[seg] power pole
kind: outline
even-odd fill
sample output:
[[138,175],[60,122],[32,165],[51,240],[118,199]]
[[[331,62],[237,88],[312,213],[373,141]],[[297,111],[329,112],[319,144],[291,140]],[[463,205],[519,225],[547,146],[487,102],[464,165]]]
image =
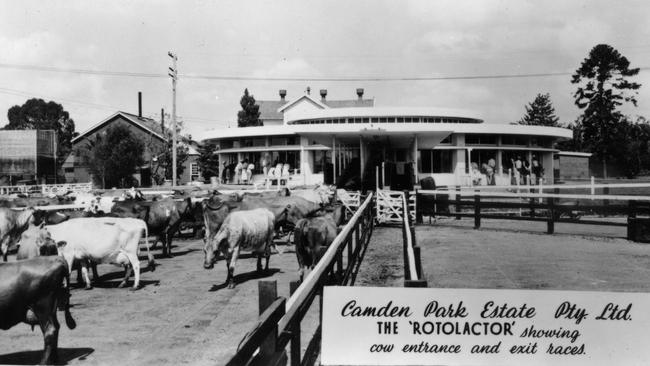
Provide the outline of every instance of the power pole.
[[172,79],[173,100],[172,113],[172,179],[172,185],[174,188],[177,184],[177,132],[176,109],[176,85],[178,77],[177,62],[177,56],[169,50],[168,55],[171,59],[172,57],[173,66],[169,68],[169,72],[168,74]]

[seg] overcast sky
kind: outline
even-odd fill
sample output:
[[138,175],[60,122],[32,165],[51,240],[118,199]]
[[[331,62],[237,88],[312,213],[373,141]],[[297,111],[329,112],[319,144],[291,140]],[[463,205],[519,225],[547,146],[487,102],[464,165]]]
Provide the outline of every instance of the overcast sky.
[[[36,70],[45,67],[67,70],[115,71],[142,74],[165,74],[170,63],[167,51],[178,54],[180,74],[238,77],[373,78],[480,76],[518,74],[573,73],[594,45],[605,42],[620,51],[636,67],[650,67],[650,1],[626,1],[388,1],[68,1],[60,1],[1,1],[0,11],[0,125],[6,124],[6,110],[32,96],[57,101],[71,114],[80,133],[119,110],[137,113],[137,91],[143,91],[144,115],[159,118],[161,107],[171,113],[172,98],[170,78],[98,75]],[[317,94],[319,89],[328,89],[328,99],[355,99],[355,88],[364,87],[366,97],[375,97],[375,106],[421,106],[467,109],[491,123],[510,123],[522,117],[525,106],[539,93],[549,93],[562,123],[572,122],[580,112],[573,104],[574,86],[569,75],[543,77],[466,80],[406,81],[243,81],[180,78],[176,113],[184,119],[186,131],[199,138],[202,131],[236,122],[239,100],[245,87],[258,99],[278,99],[278,89],[287,89],[289,100],[301,96],[308,85]],[[650,70],[642,70],[636,81],[642,83],[638,107],[625,109],[626,114],[650,117]],[[15,69],[16,65],[27,65],[29,69]]]

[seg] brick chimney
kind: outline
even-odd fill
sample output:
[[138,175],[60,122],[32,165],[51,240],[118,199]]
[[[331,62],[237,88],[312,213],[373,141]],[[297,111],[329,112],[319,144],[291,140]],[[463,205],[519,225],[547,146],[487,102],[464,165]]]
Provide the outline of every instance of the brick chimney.
[[142,92],[138,92],[138,117],[141,118],[142,118]]
[[280,89],[279,91],[280,99],[283,103],[285,100],[285,96],[286,98],[287,91],[283,89]]
[[356,91],[359,100],[362,100],[364,92],[364,89],[362,88],[357,88]]
[[327,90],[325,89],[321,89],[320,91],[320,95],[323,102],[324,100],[325,102],[327,94]]

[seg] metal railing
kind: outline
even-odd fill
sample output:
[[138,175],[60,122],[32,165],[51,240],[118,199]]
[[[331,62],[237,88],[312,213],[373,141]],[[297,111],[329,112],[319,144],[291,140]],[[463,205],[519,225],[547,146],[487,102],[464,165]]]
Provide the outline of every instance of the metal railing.
[[346,225],[330,245],[324,255],[302,283],[291,282],[292,295],[288,300],[277,296],[277,288],[260,280],[260,310],[264,309],[256,326],[242,341],[237,352],[226,365],[277,365],[287,361],[286,347],[290,344],[290,358],[292,366],[314,364],[320,351],[320,336],[322,324],[318,325],[308,344],[306,351],[302,354],[301,343],[301,321],[311,307],[315,298],[321,294],[319,323],[322,319],[322,289],[325,284],[353,285],[362,259],[372,234],[374,223],[373,218],[372,193],[370,193]]
[[[404,272],[405,274],[404,287],[427,287],[427,283],[422,270],[420,248],[416,245],[415,232],[412,218],[410,214],[403,214],[402,230],[403,232]],[[403,208],[404,212],[409,212],[409,203],[410,199],[407,194],[402,195]]]

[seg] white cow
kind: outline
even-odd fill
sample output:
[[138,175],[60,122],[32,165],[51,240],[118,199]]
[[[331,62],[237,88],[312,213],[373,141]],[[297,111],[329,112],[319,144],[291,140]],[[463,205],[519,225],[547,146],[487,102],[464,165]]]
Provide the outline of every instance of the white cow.
[[268,270],[271,244],[273,244],[275,216],[269,209],[261,208],[252,210],[236,211],[229,214],[226,218],[218,231],[214,236],[210,235],[207,239],[204,248],[205,256],[204,269],[212,269],[217,258],[217,251],[220,251],[225,258],[228,271],[226,282],[229,288],[234,288],[234,269],[240,250],[249,251],[257,254],[257,271],[262,272],[261,261],[263,255],[266,259],[265,269]]
[[71,270],[74,259],[79,259],[82,264],[82,271],[87,289],[91,288],[87,270],[87,260],[92,260],[98,263],[102,262],[126,266],[126,273],[124,280],[120,283],[119,287],[123,287],[130,276],[129,263],[133,269],[135,276],[133,290],[138,289],[140,277],[140,263],[138,258],[139,248],[139,241],[142,234],[142,228],[147,226],[143,221],[135,219],[124,220],[117,218],[75,218],[56,225],[52,225],[45,227],[52,239],[56,241],[59,248],[59,254],[63,256]]

